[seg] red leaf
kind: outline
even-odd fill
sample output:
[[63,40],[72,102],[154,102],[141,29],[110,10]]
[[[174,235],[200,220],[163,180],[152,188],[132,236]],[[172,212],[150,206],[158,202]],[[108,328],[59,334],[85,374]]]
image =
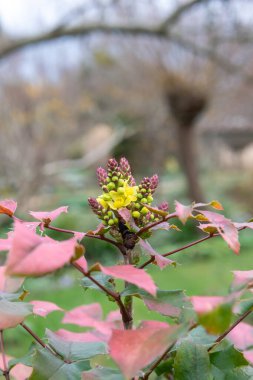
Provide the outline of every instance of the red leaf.
[[242,322],[236,326],[227,336],[229,339],[235,346],[237,348],[240,350],[244,350],[253,345],[253,327],[245,322]]
[[177,201],[175,201],[175,205],[176,213],[178,217],[183,224],[185,224],[188,218],[191,217],[193,209],[193,205],[186,206],[182,204]]
[[69,262],[74,253],[75,242],[74,238],[62,242],[58,242],[48,237],[42,237],[37,235],[23,224],[15,220],[15,227],[14,229],[12,246],[9,252],[6,264],[6,273],[10,275],[29,276],[38,276],[46,274],[60,268]]
[[153,247],[146,241],[142,239],[139,239],[139,243],[142,249],[147,253],[154,257],[155,259],[154,263],[158,265],[160,269],[162,269],[166,267],[168,265],[173,265],[177,264],[173,261],[161,255],[153,249]]
[[174,334],[179,327],[174,326],[169,326],[166,328],[162,327],[158,328],[151,327],[138,329],[139,330],[113,330],[111,338],[109,342],[110,355],[119,367],[126,378],[129,379],[135,376],[137,372],[149,364],[162,354],[167,349],[174,339]]
[[33,313],[40,316],[44,317],[48,315],[50,313],[54,311],[62,311],[64,310],[57,305],[52,302],[36,300],[30,302],[33,306]]
[[5,199],[7,200],[0,201],[0,214],[2,213],[7,215],[11,217],[12,217],[15,212],[15,211],[17,207],[17,203],[13,200]]
[[99,266],[102,272],[107,275],[121,279],[136,285],[141,288],[145,290],[149,293],[153,295],[157,294],[156,293],[156,286],[153,281],[151,277],[142,269],[138,269],[134,267],[131,265],[121,265],[109,267],[103,267],[103,266],[99,264]]
[[227,243],[230,248],[237,254],[239,253],[240,248],[240,244],[238,240],[238,231],[234,224],[233,225],[232,221],[224,217],[223,215],[208,211],[202,211],[198,211],[205,216],[218,231],[219,233]]
[[110,337],[113,326],[111,323],[102,321],[102,311],[101,307],[98,303],[94,303],[96,304],[85,305],[77,307],[65,313],[65,315],[62,321],[63,323],[67,323],[76,324],[80,326],[87,327],[91,327],[95,329],[100,334],[102,334],[100,340],[106,340]]
[[61,213],[65,212],[66,214],[68,211],[68,206],[63,206],[49,212],[36,212],[30,211],[29,214],[33,216],[36,219],[40,220],[41,222],[48,223],[48,224],[58,217]]
[[244,228],[244,227],[248,228],[253,229],[253,222],[245,222],[241,223],[235,223],[233,224],[237,227],[235,228]]
[[234,276],[233,285],[234,286],[248,285],[246,284],[251,283],[252,283],[253,279],[253,270],[250,270],[246,271],[234,271],[232,272]]
[[54,334],[67,341],[78,342],[97,342],[102,340],[94,334],[93,332],[83,332],[79,333],[70,331],[64,329],[60,329],[60,330],[54,332]]
[[216,307],[224,302],[224,297],[218,296],[193,296],[189,298],[192,303],[195,310],[197,314],[204,314],[210,312],[216,308]]
[[74,262],[77,264],[86,272],[88,271],[88,264],[84,256],[81,257],[77,260]]

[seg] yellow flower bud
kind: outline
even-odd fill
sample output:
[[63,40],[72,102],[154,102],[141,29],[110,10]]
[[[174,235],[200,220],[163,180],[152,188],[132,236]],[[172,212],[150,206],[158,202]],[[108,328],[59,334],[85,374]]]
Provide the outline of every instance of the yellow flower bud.
[[132,215],[134,218],[139,218],[140,216],[140,212],[136,211],[134,211],[133,210]]

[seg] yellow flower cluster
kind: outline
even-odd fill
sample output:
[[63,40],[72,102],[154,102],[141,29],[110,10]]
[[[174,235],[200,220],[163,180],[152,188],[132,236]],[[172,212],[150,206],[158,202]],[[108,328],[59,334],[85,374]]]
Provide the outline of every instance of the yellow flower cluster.
[[127,179],[122,181],[122,186],[118,187],[116,191],[112,190],[108,193],[106,193],[98,197],[97,200],[102,206],[102,207],[106,209],[109,208],[113,210],[117,210],[124,207],[128,206],[131,202],[135,202],[137,199],[137,194],[138,186],[129,186]]

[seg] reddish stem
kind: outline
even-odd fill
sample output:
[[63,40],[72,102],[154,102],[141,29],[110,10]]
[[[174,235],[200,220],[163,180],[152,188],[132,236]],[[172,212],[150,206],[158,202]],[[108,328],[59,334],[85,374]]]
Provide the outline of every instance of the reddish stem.
[[6,380],[10,380],[9,371],[8,369],[6,357],[4,349],[4,345],[3,330],[0,330],[0,346],[2,354],[3,366],[3,373],[5,377]]
[[[102,235],[85,234],[85,236],[83,237],[93,238],[105,241],[116,246],[118,249],[119,245],[119,244],[113,240],[106,237]],[[72,234],[74,235],[77,231],[70,230],[56,227],[49,225],[45,225],[45,227],[51,230],[59,232]]]
[[224,333],[217,338],[211,347],[209,347],[208,352],[209,352],[218,344],[232,331],[235,327],[249,315],[252,311],[252,309],[251,309],[247,311],[230,326]]
[[173,214],[170,214],[163,218],[163,219],[156,222],[154,222],[150,224],[149,224],[138,231],[136,235],[139,236],[140,236],[145,232],[149,230],[151,228],[164,222],[177,216],[177,214],[175,213],[171,213]]
[[90,273],[85,271],[80,265],[73,261],[72,265],[86,277],[88,278],[94,283],[102,290],[108,295],[112,297],[118,305],[122,316],[122,320],[124,325],[124,328],[127,329],[132,320],[132,316],[129,314],[122,301],[119,293],[115,292],[112,291],[106,288],[90,275]]

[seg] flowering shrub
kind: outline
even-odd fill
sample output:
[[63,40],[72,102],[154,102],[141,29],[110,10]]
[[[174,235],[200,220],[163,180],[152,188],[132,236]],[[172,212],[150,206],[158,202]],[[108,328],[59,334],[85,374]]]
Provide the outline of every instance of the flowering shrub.
[[[71,379],[93,380],[98,379],[118,380],[127,379],[143,380],[152,379],[200,380],[213,379],[253,379],[253,330],[251,314],[253,305],[252,291],[253,271],[236,271],[228,296],[188,296],[181,290],[160,290],[146,270],[151,263],[162,270],[171,265],[177,264],[169,258],[175,253],[217,237],[223,238],[231,249],[238,255],[240,247],[237,233],[245,228],[253,229],[253,222],[235,223],[219,213],[223,208],[219,202],[213,201],[207,204],[197,203],[185,206],[176,201],[174,211],[170,213],[167,201],[154,207],[153,196],[158,185],[158,176],[146,177],[137,185],[132,175],[128,161],[123,157],[119,163],[114,159],[109,159],[107,170],[98,167],[97,176],[103,194],[88,200],[91,209],[101,221],[95,231],[81,232],[54,227],[51,223],[62,213],[68,211],[68,207],[62,207],[50,212],[29,212],[36,221],[30,222],[19,219],[16,215],[16,203],[11,200],[0,201],[0,214],[4,214],[13,219],[13,229],[5,239],[0,239],[0,251],[8,251],[5,264],[0,267],[0,346],[1,350],[0,373],[6,379],[58,380]],[[113,302],[113,310],[103,319],[100,303],[85,304],[70,310],[64,310],[55,303],[39,300],[25,301],[26,291],[21,289],[26,277],[39,277],[55,271],[66,265],[71,265],[82,275],[81,283],[84,288],[105,293],[109,302]],[[157,229],[179,229],[170,221],[177,218],[184,224],[189,218],[194,219],[203,233],[203,237],[164,254],[159,254],[147,240]],[[121,258],[117,265],[105,266],[99,263],[89,266],[86,260],[81,242],[84,237],[108,242],[119,250]],[[21,328],[31,335],[34,342],[29,352],[22,358],[17,359],[6,357],[4,341],[4,331],[10,328]],[[24,321],[28,315],[43,317],[54,311],[63,314],[62,329],[55,331],[46,330],[45,336],[42,340]],[[134,320],[133,297],[138,297],[149,309],[164,316],[164,321],[148,320],[138,323]],[[47,229],[70,234],[70,239],[57,241],[47,235]],[[68,323],[83,328],[83,332],[74,332],[68,329]],[[99,365],[101,355],[111,358],[107,366]]]

